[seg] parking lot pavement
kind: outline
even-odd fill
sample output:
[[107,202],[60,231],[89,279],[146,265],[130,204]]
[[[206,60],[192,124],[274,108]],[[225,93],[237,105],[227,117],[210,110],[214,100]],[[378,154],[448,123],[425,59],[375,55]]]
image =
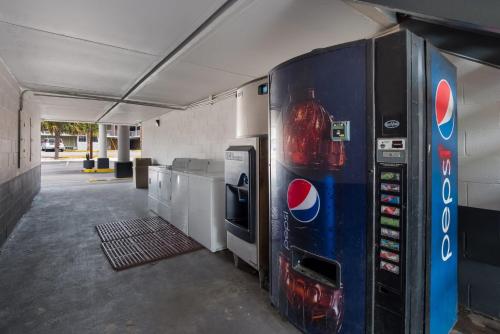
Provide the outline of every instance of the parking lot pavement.
[[[55,162],[42,162],[42,187],[49,187],[47,188],[60,187],[66,185],[87,185],[95,183],[94,180],[98,180],[98,182],[102,182],[104,180],[110,180],[114,179],[114,173],[86,173],[82,172],[83,166],[81,161],[57,161]],[[132,182],[132,179],[123,179],[119,182]],[[114,166],[113,162],[111,162],[109,167],[113,168]]]

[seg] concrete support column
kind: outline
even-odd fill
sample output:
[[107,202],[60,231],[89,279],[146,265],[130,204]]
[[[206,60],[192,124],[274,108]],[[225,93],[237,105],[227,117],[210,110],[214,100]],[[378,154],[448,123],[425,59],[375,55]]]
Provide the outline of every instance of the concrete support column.
[[130,160],[130,133],[129,126],[127,125],[122,125],[118,126],[118,162],[129,162]]
[[104,124],[99,124],[99,136],[98,140],[99,146],[99,158],[107,158],[107,140],[106,125]]

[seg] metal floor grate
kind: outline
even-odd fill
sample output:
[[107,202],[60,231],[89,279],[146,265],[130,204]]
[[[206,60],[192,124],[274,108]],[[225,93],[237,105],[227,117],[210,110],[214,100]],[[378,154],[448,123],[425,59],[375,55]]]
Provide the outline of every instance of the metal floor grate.
[[[182,254],[200,249],[202,246],[167,222],[158,217],[148,217],[108,224],[102,224],[107,225],[118,224],[122,227],[131,227],[131,230],[122,231],[123,238],[102,242],[101,246],[106,256],[115,270],[120,270]],[[156,230],[134,235],[131,234],[146,231],[141,224],[152,225],[147,227]],[[155,220],[149,218],[156,218],[162,221]],[[114,236],[119,235],[115,233]]]
[[102,224],[96,226],[96,229],[100,238],[104,242],[150,233],[165,229],[171,226],[164,220],[161,217],[155,216],[153,217],[146,217],[123,221]]

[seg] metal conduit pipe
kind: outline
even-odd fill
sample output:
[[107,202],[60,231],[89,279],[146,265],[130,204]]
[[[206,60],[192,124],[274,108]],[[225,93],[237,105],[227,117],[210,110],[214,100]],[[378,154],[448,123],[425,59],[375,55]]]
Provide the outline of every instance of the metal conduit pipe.
[[[148,72],[135,83],[123,96],[120,100],[121,103],[123,101],[127,98],[148,79],[158,71],[162,68],[162,66],[175,56],[189,43],[193,40],[207,27],[227,10],[238,1],[236,0],[228,0],[220,7],[184,40],[172,51],[162,59]],[[102,115],[97,119],[97,123],[117,106],[120,102],[117,102],[112,106]]]
[[144,83],[147,79],[153,75],[166,63],[172,58],[207,27],[233,5],[238,1],[236,0],[228,0],[220,7],[192,33],[171,52],[158,63],[147,73],[142,77],[120,98],[113,98],[83,94],[58,91],[38,91],[26,89],[21,92],[19,100],[18,121],[18,168],[21,168],[21,115],[23,108],[25,93],[30,91],[39,96],[81,99],[111,102],[115,103],[105,113],[98,118],[96,122],[98,122],[103,118],[117,106],[121,103],[136,105],[169,109],[174,110],[185,110],[190,108],[207,104],[212,104],[220,100],[233,96],[236,92],[235,88],[230,90],[193,103],[186,106],[152,103],[130,100],[126,100],[132,93]]
[[120,103],[151,107],[168,109],[177,110],[185,110],[187,107],[176,105],[155,103],[147,102],[132,100],[122,100],[118,98],[113,98],[100,96],[81,94],[69,93],[42,91],[34,91],[34,96],[46,97],[63,98],[89,100]]

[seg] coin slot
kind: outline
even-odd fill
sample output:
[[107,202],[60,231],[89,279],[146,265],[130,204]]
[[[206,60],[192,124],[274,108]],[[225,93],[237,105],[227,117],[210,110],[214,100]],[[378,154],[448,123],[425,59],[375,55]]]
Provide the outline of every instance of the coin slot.
[[403,148],[404,148],[403,141],[399,141],[401,140],[397,141],[393,141],[392,144],[392,148],[396,149]]

